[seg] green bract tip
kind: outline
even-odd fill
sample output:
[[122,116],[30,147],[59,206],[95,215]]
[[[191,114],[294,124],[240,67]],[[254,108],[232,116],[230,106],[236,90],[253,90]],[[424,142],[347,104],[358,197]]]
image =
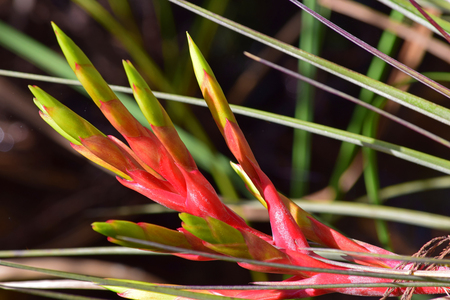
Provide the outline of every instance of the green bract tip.
[[58,42],[71,68],[75,71],[75,64],[92,64],[88,58],[78,46],[53,22],[50,22],[53,28]]
[[29,86],[29,88],[35,97],[35,103],[41,111],[41,115],[45,121],[55,129],[59,133],[74,144],[80,145],[80,138],[87,138],[95,135],[106,136],[102,133],[91,124],[44,91],[36,86]]
[[132,88],[134,96],[140,108],[148,122],[152,125],[157,126],[165,126],[174,127],[169,117],[158,101],[145,81],[139,73],[135,68],[130,61],[123,60],[123,65],[129,81],[130,87]]
[[191,58],[193,65],[194,71],[198,82],[201,88],[203,80],[204,72],[208,73],[211,77],[215,78],[214,74],[212,70],[201,52],[197,46],[193,41],[188,32],[186,32],[189,48]]

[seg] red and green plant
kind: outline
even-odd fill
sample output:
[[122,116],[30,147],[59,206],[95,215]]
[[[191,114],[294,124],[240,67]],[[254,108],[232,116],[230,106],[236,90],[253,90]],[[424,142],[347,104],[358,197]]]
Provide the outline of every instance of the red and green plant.
[[[217,260],[231,261],[251,271],[287,275],[284,281],[260,281],[250,286],[219,287],[175,286],[89,277],[43,269],[38,271],[53,275],[93,282],[130,299],[230,299],[234,297],[248,299],[277,299],[298,298],[333,293],[367,296],[402,296],[406,298],[413,294],[445,294],[448,286],[448,261],[405,258],[379,247],[349,238],[319,221],[277,190],[271,181],[261,168],[244,136],[217,80],[202,54],[188,34],[188,43],[195,75],[204,98],[219,129],[237,163],[230,164],[244,182],[248,190],[267,210],[272,232],[268,235],[251,227],[244,218],[223,203],[213,184],[223,192],[219,173],[212,174],[216,182],[210,184],[199,170],[192,156],[178,134],[168,114],[130,61],[122,62],[134,96],[148,123],[143,125],[125,107],[80,49],[57,26],[53,24],[58,41],[71,68],[94,102],[122,137],[107,136],[37,86],[30,87],[43,119],[71,143],[72,148],[92,161],[114,173],[121,184],[173,210],[180,212],[181,227],[175,230],[148,223],[136,223],[120,220],[93,223],[94,230],[108,237],[109,241],[120,245],[158,253],[170,254],[194,261]],[[446,108],[354,72],[247,28],[182,0],[172,0],[184,7],[295,57],[300,58],[334,74],[446,124],[450,123],[450,111]],[[377,118],[369,114],[357,127],[346,131],[278,116],[278,121],[289,122],[297,127],[365,147],[362,152],[368,166],[364,170],[368,195],[376,204],[380,204],[373,150],[378,150],[446,173],[450,172],[450,161],[374,139]],[[185,93],[187,85],[177,90],[142,51],[139,34],[132,25],[126,31],[115,23],[100,6],[91,1],[74,0],[112,31],[130,53],[137,66],[156,88],[172,93]],[[364,43],[309,10],[312,15],[368,51],[444,95],[450,95],[449,90]],[[355,161],[355,145],[343,158],[339,157],[328,191],[330,199],[339,198],[343,191],[340,181],[351,161]],[[450,143],[442,138],[364,103],[363,105],[448,147]],[[430,22],[445,36],[450,26],[441,19],[436,23],[425,12],[421,11]],[[386,247],[390,242],[382,221],[376,221],[381,243]],[[441,245],[445,238],[432,241],[421,249],[420,256]],[[347,262],[336,261],[326,255],[331,251],[339,252]],[[412,0],[412,5],[395,8],[411,12],[421,8]],[[381,108],[386,100],[374,98],[372,103]],[[2,265],[24,268],[28,267],[1,261]],[[443,258],[450,249],[446,248],[438,258]],[[111,7],[119,13],[120,9],[111,2]],[[292,0],[306,12],[308,8]],[[186,72],[181,72],[183,79],[189,77]],[[271,114],[258,112],[270,119]],[[314,1],[303,1],[314,7]],[[173,64],[167,55],[165,63]],[[309,160],[305,145],[305,160]],[[186,123],[194,120],[191,115]],[[256,59],[269,65],[268,61]],[[303,136],[306,145],[308,136]],[[417,12],[415,19],[421,18]],[[362,131],[366,136],[358,135]]]
[[[242,218],[223,203],[212,186],[199,171],[192,157],[180,138],[168,115],[138,72],[128,60],[123,62],[135,99],[150,125],[150,130],[141,125],[128,111],[81,50],[57,26],[53,24],[58,41],[70,66],[94,102],[129,145],[115,137],[106,135],[35,85],[30,87],[42,118],[57,131],[71,142],[71,146],[85,157],[115,173],[120,183],[171,209],[180,212],[181,227],[174,230],[151,224],[114,220],[93,223],[93,229],[106,236],[110,242],[129,247],[166,252],[192,260],[212,260],[210,254],[236,258],[240,266],[254,271],[293,275],[288,279],[277,284],[287,286],[392,283],[393,279],[376,277],[361,266],[367,267],[396,269],[398,262],[395,258],[365,257],[349,257],[350,264],[338,264],[315,253],[310,247],[308,240],[332,249],[379,255],[395,255],[390,252],[366,243],[350,239],[320,222],[277,191],[274,185],[259,166],[213,73],[200,51],[188,35],[189,47],[195,74],[204,98],[219,129],[238,163],[232,166],[244,181],[248,189],[268,210],[272,232],[270,236],[252,228]],[[284,299],[308,297],[334,292],[366,296],[384,296],[386,287],[327,287],[280,290],[204,290],[199,292],[248,299]],[[108,287],[124,297],[132,299],[158,299],[159,295],[152,292],[120,287]],[[445,292],[445,286],[416,287],[414,293],[434,294]],[[390,295],[402,295],[408,287],[400,287],[389,290]],[[178,248],[178,250],[164,250],[154,244],[146,245],[145,241]],[[410,263],[403,266],[398,271],[412,272],[414,265]],[[256,265],[247,260],[270,263],[279,265]],[[437,271],[448,271],[447,267],[441,266]]]

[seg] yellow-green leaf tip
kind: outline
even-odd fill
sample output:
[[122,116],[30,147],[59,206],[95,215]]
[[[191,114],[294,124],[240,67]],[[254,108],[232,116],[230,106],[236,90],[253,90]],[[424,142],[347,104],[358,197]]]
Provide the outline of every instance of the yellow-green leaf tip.
[[90,60],[87,57],[78,46],[74,43],[72,39],[67,36],[56,24],[52,22],[52,26],[54,30],[55,35],[63,53],[71,68],[75,71],[76,64],[91,64]]
[[196,77],[200,87],[202,86],[202,83],[204,79],[204,72],[207,72],[211,77],[215,78],[214,74],[212,70],[203,55],[200,50],[197,46],[193,41],[188,32],[186,32],[188,41],[189,48],[191,59]]
[[105,222],[95,222],[91,224],[93,230],[99,233],[109,237],[115,237],[117,233],[113,225],[109,223]]
[[80,138],[86,138],[95,135],[105,136],[102,133],[87,121],[81,117],[47,93],[38,87],[36,86],[29,86],[29,88],[35,97],[35,103],[41,111],[41,115],[44,120],[58,132],[74,144],[80,145]]
[[169,117],[158,101],[145,81],[130,61],[123,60],[123,65],[135,98],[142,112],[147,120],[151,125],[158,126],[165,126],[174,127]]

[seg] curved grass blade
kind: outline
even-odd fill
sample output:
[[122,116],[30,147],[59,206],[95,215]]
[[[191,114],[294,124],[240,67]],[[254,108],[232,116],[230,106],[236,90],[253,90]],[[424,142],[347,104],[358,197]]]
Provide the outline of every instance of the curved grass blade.
[[[435,56],[448,63],[450,62],[450,48],[448,43],[443,41],[439,38],[431,37],[415,30],[416,26],[421,24],[417,23],[412,26],[392,19],[388,16],[359,2],[344,0],[320,0],[319,3],[338,13],[383,30],[388,31],[402,39],[419,44],[426,49],[427,52]],[[404,18],[406,18],[402,13],[396,10],[392,10],[390,15],[395,14],[400,15]],[[423,73],[423,75],[435,80],[435,79]],[[384,53],[389,54],[388,52],[381,50]],[[450,7],[450,2],[446,4]]]
[[[343,187],[340,182],[342,176],[358,153],[355,145],[347,143],[342,143],[339,152],[329,184],[334,190],[336,195],[336,200],[344,192]],[[369,112],[362,106],[357,106],[354,110],[347,128],[348,131],[360,134],[363,127],[364,120]],[[393,51],[394,46],[397,39],[396,35],[386,30],[382,34],[378,43],[378,49],[384,53],[389,54]],[[367,76],[380,81],[387,66],[385,62],[373,56],[371,63],[367,72]],[[377,101],[374,93],[363,88],[360,93],[359,98],[365,102],[373,104],[380,104],[386,101]],[[404,18],[398,11],[393,10],[388,20],[389,21],[400,21]],[[376,105],[376,107],[380,107],[380,105]]]
[[38,289],[77,289],[98,290],[106,290],[100,286],[94,284],[90,282],[74,280],[60,279],[45,279],[43,280],[16,281],[1,282],[3,283],[0,283],[4,286],[15,288]]
[[157,65],[148,55],[143,49],[143,48],[136,40],[133,35],[111,16],[111,15],[98,1],[72,0],[78,5],[85,10],[95,19],[114,35],[122,44],[140,67],[144,70],[146,75],[157,88],[162,90],[169,91],[173,90],[170,84],[165,77],[163,73]]
[[[112,248],[114,251],[108,251],[92,252],[90,249],[96,250],[96,247],[90,248],[80,248],[88,251],[78,251],[78,248],[58,249],[46,249],[24,250],[11,250],[1,251],[3,258],[26,257],[66,256],[89,255],[103,254],[122,255],[136,255],[150,253],[148,254],[153,254],[151,251],[134,249],[120,246],[121,247],[97,247],[100,248]],[[323,252],[345,255],[350,255],[362,257],[375,257],[401,261],[402,262],[410,262],[431,263],[439,265],[450,265],[450,259],[441,259],[426,257],[414,257],[402,255],[385,255],[374,253],[347,251],[338,249],[322,248],[304,248],[308,250],[322,253]],[[261,208],[257,201],[250,201],[250,204],[238,205],[243,206],[257,207]],[[307,205],[312,204],[318,204],[311,201],[296,200],[295,202]],[[230,258],[232,262],[239,262],[241,259]],[[379,268],[366,266],[363,268],[370,268],[373,270],[379,270]],[[162,249],[166,247],[166,245],[156,243]],[[212,258],[223,259],[223,256],[218,255]],[[421,275],[426,274],[432,274],[432,272],[418,273],[416,273]],[[327,207],[325,203],[319,203],[319,206]],[[260,265],[266,265],[262,261]],[[189,250],[183,249],[190,254]],[[398,274],[397,270],[392,272]],[[255,264],[259,264],[259,262],[254,262]],[[358,266],[354,265],[352,266],[356,268]],[[116,251],[120,249],[121,248],[123,249],[120,251]],[[161,253],[155,253],[159,255]]]
[[[292,152],[292,165],[290,193],[291,197],[301,197],[308,193],[308,181],[311,157],[312,137],[311,133],[299,130],[294,130]],[[303,11],[301,12],[301,30],[300,35],[299,48],[309,52],[315,55],[319,54],[320,49],[324,36],[324,26],[318,22],[310,15]],[[294,117],[300,119],[307,121],[313,121],[314,109],[314,100],[315,88],[303,80],[297,83],[297,91]],[[303,61],[298,61],[298,72],[310,78],[315,78],[317,71],[316,67]],[[319,7],[315,0],[305,0],[305,4],[310,7],[315,8]],[[321,10],[328,12],[330,11],[324,8]]]
[[401,71],[445,96],[450,99],[450,90],[436,82],[430,79],[416,71],[401,63],[396,60],[364,42],[323,17],[312,10],[297,0],[289,0],[297,6],[306,11],[327,26],[354,43],[362,48],[368,52],[378,57],[387,63]]
[[[339,256],[344,256],[348,255],[356,258],[359,257],[368,257],[389,259],[396,260],[400,262],[420,263],[425,264],[448,265],[450,264],[450,259],[443,259],[428,257],[416,257],[404,255],[395,255],[372,253],[362,252],[348,251],[337,249],[326,248],[316,247],[310,247],[303,250],[312,251],[324,257],[333,256],[334,259],[339,258]],[[367,266],[360,266],[361,268],[368,269],[373,269],[373,267]],[[422,271],[419,271],[418,275],[422,275]],[[341,258],[341,260],[346,261],[346,260]]]
[[[313,213],[324,213],[336,215],[360,217],[365,218],[382,220],[401,223],[447,231],[450,231],[450,217],[443,215],[401,208],[363,203],[358,203],[338,200],[322,202],[305,200],[299,200],[293,199],[294,202],[308,212]],[[247,217],[249,221],[263,222],[268,220],[265,210],[258,201],[252,200],[240,205],[228,205],[233,209],[239,209],[242,211],[252,211],[251,216]]]
[[98,255],[163,255],[167,255],[167,254],[122,247],[108,246],[110,247],[86,247],[72,248],[50,249],[17,250],[4,250],[0,251],[0,258],[6,258],[29,257],[40,257],[63,256],[75,256]]
[[[430,24],[426,18],[424,18],[422,14],[407,0],[377,0],[380,2],[391,8],[400,12],[412,20],[424,26],[438,34],[442,35],[435,27]],[[450,22],[447,21],[439,17],[435,16],[430,16],[435,22],[447,32],[450,32]]]
[[221,25],[237,32],[292,56],[296,58],[304,60],[319,68],[331,73],[357,85],[372,91],[382,96],[421,113],[448,125],[450,125],[450,110],[426,100],[388,85],[380,82],[331,62],[313,55],[287,44],[220,16],[210,12],[189,2],[182,0],[168,0],[204,17],[220,24]]
[[[268,112],[250,108],[234,105],[229,105],[234,113],[290,127],[305,130],[313,133],[354,144],[358,146],[368,147],[429,168],[448,174],[450,174],[450,161],[421,152],[397,145],[381,141],[375,139],[352,133],[342,130],[326,126]],[[154,92],[155,96],[162,99],[171,100],[206,107],[206,103],[202,99],[157,92]],[[119,87],[123,91],[130,91],[127,88]],[[112,89],[117,89],[113,85]]]
[[151,291],[159,293],[178,296],[203,300],[233,300],[233,298],[202,294],[200,293],[181,290],[180,287],[172,287],[162,286],[141,282],[130,282],[114,279],[106,279],[98,277],[60,271],[42,268],[34,267],[2,260],[0,260],[0,265],[20,269],[34,271],[53,276],[77,280],[92,282],[100,285],[115,286],[123,287],[142,290]]
[[314,80],[292,71],[283,67],[270,62],[247,52],[243,53],[250,58],[255,60],[295,78],[306,82],[316,87],[343,98],[359,105],[372,111],[389,119],[402,125],[427,137],[445,146],[450,148],[450,141],[438,136],[396,116],[391,114],[368,103],[346,94],[328,86],[320,83]]
[[341,201],[323,202],[299,200],[295,200],[295,202],[308,212],[317,213],[330,213],[336,215],[354,216],[375,219],[383,220],[402,223],[448,231],[450,231],[450,217],[442,215],[407,209],[377,205]]
[[[183,290],[184,289],[207,289],[211,288],[218,289],[288,289],[311,288],[313,286],[282,286],[278,285],[270,286],[233,286],[229,287],[215,286],[212,287],[208,286],[159,286],[138,282],[129,282],[121,280],[101,278],[41,268],[32,267],[16,263],[0,260],[0,265],[16,268],[35,271],[54,276],[77,280],[93,282],[102,285],[123,287],[180,296],[189,297],[202,300],[228,299],[231,300],[232,298],[201,294]],[[387,278],[401,280],[413,280],[419,282],[413,283],[407,283],[406,287],[410,284],[417,286],[448,286],[450,279],[450,274],[437,274],[434,272],[426,271],[420,272],[420,276],[414,275],[409,275],[408,270],[387,270],[384,268],[374,268],[375,272],[370,271],[346,270],[335,270],[315,268],[309,268],[272,263],[262,262],[239,258],[235,258],[199,252],[203,256],[209,256],[227,261],[240,262],[247,262],[260,265],[280,266],[286,268],[302,270],[305,269],[315,272],[338,274],[354,275],[368,277]],[[152,246],[175,252],[187,252],[198,255],[197,251],[183,249],[135,239],[120,237],[120,239],[128,241]],[[315,285],[314,288],[332,287],[326,285]],[[358,287],[363,287],[363,284],[358,284]],[[389,283],[385,286],[392,286]],[[336,285],[342,287],[345,285]]]
[[[351,216],[389,221],[442,230],[450,231],[450,217],[443,215],[407,209],[385,206],[381,206],[365,203],[359,203],[335,200],[332,202],[322,202],[303,200],[294,200],[294,202],[308,212],[313,213],[324,213],[336,215]],[[226,202],[231,209],[240,213],[249,222],[268,222],[267,210],[257,201],[248,200],[241,203],[243,204],[234,204]],[[125,216],[141,214],[153,214],[155,204],[147,204],[145,205],[136,205],[124,207],[112,208],[107,210],[117,216]],[[15,251],[0,251],[0,257],[13,257]],[[24,250],[23,254],[33,256],[33,250]],[[44,256],[46,251],[37,251],[35,256]],[[153,253],[135,253],[138,255],[153,255]],[[356,201],[367,201],[367,197],[354,200]],[[132,251],[123,253],[132,255],[135,254]],[[382,201],[384,190],[380,191]],[[170,211],[166,210],[167,213],[177,213],[174,211]],[[445,176],[447,183],[450,177]],[[69,248],[68,253],[73,252]],[[106,252],[106,254],[113,254],[114,252],[110,253]],[[55,249],[57,254],[59,249]],[[60,250],[64,253],[64,249]]]
[[164,245],[158,243],[122,236],[116,236],[117,239],[138,244],[149,246],[162,249],[166,251],[178,253],[186,253],[199,255],[210,258],[233,262],[243,262],[251,264],[285,268],[287,269],[308,271],[321,273],[354,275],[358,276],[397,279],[407,280],[428,281],[433,281],[433,283],[441,282],[444,283],[449,284],[450,280],[450,272],[441,273],[437,276],[432,275],[434,271],[422,272],[420,276],[410,274],[409,270],[397,270],[373,267],[373,271],[368,271],[362,272],[355,270],[342,270],[318,268],[302,267],[298,266],[275,263],[258,261],[250,259],[241,258],[237,258],[226,256],[208,253],[176,247]]
[[422,14],[425,19],[427,19],[430,24],[437,29],[446,40],[450,43],[450,35],[433,19],[418,3],[414,0],[409,0],[412,5]]
[[314,123],[304,121],[285,116],[281,116],[273,113],[261,111],[249,108],[230,105],[233,111],[239,114],[248,116],[279,124],[291,127],[305,130],[324,136],[358,145],[358,146],[367,147],[392,155],[405,160],[437,170],[450,175],[450,161],[404,147],[378,140],[368,137],[352,133],[342,130]]
[[53,299],[70,300],[106,300],[108,299],[101,298],[84,296],[74,295],[69,294],[65,293],[51,291],[39,290],[27,288],[21,288],[11,287],[7,285],[1,284],[0,285],[0,289],[9,290],[10,290],[27,294],[44,297]]
[[[380,190],[380,197],[382,201],[397,197],[424,191],[439,189],[445,189],[450,188],[450,176],[442,176],[438,177],[429,179],[410,181],[386,187]],[[357,202],[367,202],[367,197],[363,196],[355,200]]]

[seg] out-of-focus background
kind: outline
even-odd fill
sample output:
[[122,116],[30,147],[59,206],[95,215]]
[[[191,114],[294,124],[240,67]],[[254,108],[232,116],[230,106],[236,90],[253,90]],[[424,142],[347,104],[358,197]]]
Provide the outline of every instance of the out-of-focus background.
[[[90,229],[91,222],[115,219],[149,222],[173,228],[181,226],[176,213],[122,215],[118,207],[149,204],[150,200],[122,186],[111,176],[72,151],[68,143],[52,130],[39,116],[27,86],[36,84],[90,121],[106,134],[117,134],[90,100],[71,87],[59,84],[0,76],[0,250],[108,246],[106,239]],[[275,71],[267,70],[244,56],[243,51],[261,55],[291,69],[298,68],[295,60],[227,29],[220,27],[164,0],[129,0],[133,18],[112,5],[121,1],[15,0],[0,0],[0,21],[19,32],[16,41],[20,44],[24,35],[61,55],[50,24],[54,22],[79,45],[110,84],[128,86],[121,60],[130,59],[136,66],[141,67],[121,41],[81,7],[80,3],[96,2],[134,35],[132,36],[160,68],[170,88],[165,90],[162,85],[149,79],[149,83],[155,90],[199,97],[200,93],[188,60],[185,36],[187,29],[205,54],[231,103],[246,106],[290,116],[294,115],[297,84],[295,80]],[[231,263],[219,262],[192,262],[169,256],[106,256],[102,257],[31,259],[20,262],[107,277],[118,277],[179,284],[245,284],[253,280],[248,272]],[[292,129],[238,115],[238,120],[263,169],[282,193],[289,195],[291,186],[305,181],[309,194],[323,190],[328,185],[341,142],[318,136],[312,136],[311,169],[302,179],[291,177]],[[222,0],[192,2],[258,31],[297,46],[300,27],[300,10],[288,1]],[[325,30],[320,56],[364,74],[372,56],[335,33]],[[436,177],[443,174],[379,153],[380,187],[408,181]],[[314,122],[345,129],[355,105],[321,91],[315,93]],[[212,148],[232,159],[207,109],[201,107],[177,108],[170,105],[178,125],[188,131],[195,121],[202,126]],[[409,225],[388,223],[394,252],[412,254],[433,237],[446,234],[446,232]],[[382,121],[384,128],[379,138],[445,158],[450,158],[448,150],[396,124]],[[442,189],[388,200],[389,205],[448,215],[448,190]],[[52,76],[48,70],[59,61],[47,61],[38,66],[10,45],[0,45],[0,69]],[[348,236],[378,244],[373,220],[357,218],[322,216]],[[370,44],[376,45],[383,30],[332,10],[331,20]],[[397,108],[396,114],[449,138],[449,134],[443,125],[404,108]],[[320,81],[355,96],[359,94],[359,88],[320,70],[316,77]],[[426,53],[418,65],[419,71],[447,71],[448,64]],[[446,107],[449,100],[415,83],[410,91]],[[20,280],[39,277],[34,274],[23,275],[20,271],[1,267],[0,281]],[[338,200],[352,200],[365,195],[364,180],[359,178],[351,189]],[[0,290],[0,299],[39,299],[33,296]],[[376,1],[360,1],[386,15],[390,10]],[[256,228],[271,233],[268,223],[254,222]],[[90,292],[91,295],[113,299],[113,293]],[[326,191],[313,199],[328,201]],[[327,299],[350,299],[350,296],[332,295]],[[400,40],[394,53],[396,57],[403,44]],[[207,178],[213,181],[215,177],[205,171]],[[238,187],[237,196],[246,197]],[[182,115],[188,109],[190,118]],[[0,37],[7,32],[0,30]],[[269,279],[281,279],[277,275]]]

